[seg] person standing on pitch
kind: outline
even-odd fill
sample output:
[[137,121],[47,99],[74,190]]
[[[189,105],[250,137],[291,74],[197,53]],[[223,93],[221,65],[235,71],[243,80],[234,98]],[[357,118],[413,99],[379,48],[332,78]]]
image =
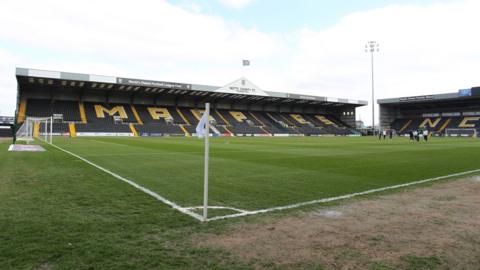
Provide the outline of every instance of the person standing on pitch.
[[393,135],[393,130],[389,130],[389,139],[392,139]]
[[378,139],[381,140],[382,135],[382,131],[379,130],[378,133]]
[[409,141],[413,141],[414,139],[414,134],[412,130],[410,130],[409,133]]
[[383,133],[383,138],[385,141],[386,137],[387,133],[386,135],[387,131],[385,130],[383,130],[382,135]]
[[418,132],[419,131],[415,130],[413,132],[414,141],[415,139],[418,143],[419,140],[418,139]]
[[423,132],[423,136],[425,141],[427,142],[428,140],[429,132],[426,128]]

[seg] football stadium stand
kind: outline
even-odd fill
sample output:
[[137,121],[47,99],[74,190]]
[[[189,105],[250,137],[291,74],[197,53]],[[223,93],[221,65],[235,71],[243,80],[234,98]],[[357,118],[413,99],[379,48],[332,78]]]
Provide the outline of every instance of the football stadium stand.
[[[114,77],[17,68],[18,97],[15,121],[18,126],[28,117],[54,117],[53,134],[69,136],[163,136],[167,135],[190,136],[195,133],[195,128],[201,117],[206,101],[213,105],[210,116],[211,134],[221,136],[334,136],[360,135],[355,128],[355,108],[368,104],[364,101],[263,91],[246,79],[242,78],[222,87]],[[40,133],[44,130],[40,126]]]
[[464,137],[478,136],[480,128],[480,87],[474,87],[469,89],[462,89],[454,93],[408,97],[388,99],[382,99],[378,101],[380,108],[380,123],[382,129],[394,129],[399,135],[407,134],[412,130],[421,130],[428,129],[433,135],[440,136],[466,136]]
[[11,137],[13,137],[13,131],[14,121],[14,117],[0,116],[0,138]]

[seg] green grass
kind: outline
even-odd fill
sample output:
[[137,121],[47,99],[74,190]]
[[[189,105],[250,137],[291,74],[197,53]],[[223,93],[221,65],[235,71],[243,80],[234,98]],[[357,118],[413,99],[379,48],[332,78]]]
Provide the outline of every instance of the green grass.
[[[237,219],[203,224],[160,203],[149,196],[77,159],[45,144],[48,151],[41,153],[7,153],[8,143],[0,143],[0,269],[251,269],[249,265],[242,264],[233,256],[220,250],[193,247],[189,241],[191,236],[203,232],[220,232],[233,223],[256,219]],[[469,139],[434,139],[428,143],[410,143],[401,137],[391,141],[378,141],[372,138],[212,138],[211,143],[210,205],[223,205],[251,210],[300,202],[470,170],[477,169],[480,156],[480,141]],[[116,173],[132,180],[183,206],[201,205],[203,190],[203,145],[201,140],[194,138],[79,138],[73,139],[55,138],[56,144]]]
[[[371,138],[215,138],[211,140],[210,171],[210,204],[252,210],[280,206],[356,192],[480,168],[477,161],[480,157],[480,141],[452,139],[433,140],[428,143],[410,143],[406,140],[378,141]],[[72,140],[68,139],[56,140],[56,144],[118,174],[134,181],[183,206],[202,206],[203,194],[203,141],[195,138],[80,138]]]

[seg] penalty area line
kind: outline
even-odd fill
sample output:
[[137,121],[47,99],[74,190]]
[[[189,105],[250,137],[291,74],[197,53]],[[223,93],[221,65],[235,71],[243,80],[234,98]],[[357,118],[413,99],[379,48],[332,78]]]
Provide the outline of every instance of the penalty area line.
[[342,200],[364,195],[390,190],[416,185],[424,183],[436,181],[448,178],[457,177],[480,172],[480,169],[473,170],[457,173],[427,179],[390,186],[359,192],[333,197],[326,198],[309,201],[288,205],[256,210],[250,211],[240,212],[240,213],[221,216],[213,217],[206,220],[211,221],[218,220],[241,217],[246,216],[260,214],[270,212],[283,210],[296,208],[304,206],[335,201]]
[[138,189],[171,207],[200,221],[204,221],[202,216],[191,211],[177,204],[146,188],[140,185],[133,181],[123,177],[115,173],[96,164],[76,154],[62,148],[53,144],[47,143],[50,145],[68,154],[73,156],[78,159],[79,159],[92,166],[122,181]]

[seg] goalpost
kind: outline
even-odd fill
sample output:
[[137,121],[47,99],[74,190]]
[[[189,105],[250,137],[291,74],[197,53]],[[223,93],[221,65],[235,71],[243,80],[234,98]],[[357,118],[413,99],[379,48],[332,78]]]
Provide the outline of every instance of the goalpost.
[[445,129],[445,136],[452,137],[477,137],[477,130],[472,128],[465,128],[459,129],[451,128],[449,129]]
[[52,144],[53,130],[53,117],[27,117],[24,122],[17,131],[16,136],[17,140],[21,141],[25,141],[28,143],[35,139],[39,139],[44,141],[47,143]]

